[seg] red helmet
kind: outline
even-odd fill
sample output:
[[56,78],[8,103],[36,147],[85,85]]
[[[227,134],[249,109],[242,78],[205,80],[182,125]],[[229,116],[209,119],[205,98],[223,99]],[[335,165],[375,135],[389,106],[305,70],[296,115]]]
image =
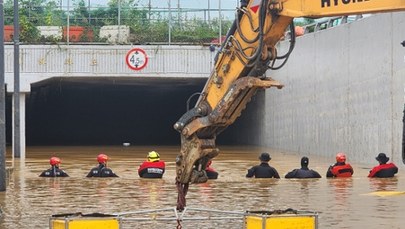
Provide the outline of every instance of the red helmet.
[[336,157],[336,161],[339,162],[345,162],[346,160],[346,155],[342,152],[338,153],[337,153]]
[[53,165],[57,165],[61,163],[61,159],[57,157],[51,157],[50,160],[50,165],[55,166]]
[[106,163],[108,159],[109,159],[107,155],[103,154],[99,154],[97,157],[97,161],[100,163]]

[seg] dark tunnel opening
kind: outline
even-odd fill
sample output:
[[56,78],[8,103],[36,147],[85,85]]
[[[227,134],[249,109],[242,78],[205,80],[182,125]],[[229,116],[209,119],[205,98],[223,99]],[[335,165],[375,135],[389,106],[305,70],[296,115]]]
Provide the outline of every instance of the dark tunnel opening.
[[[205,78],[188,79],[145,78],[127,79],[123,78],[95,79],[76,78],[72,79],[57,78],[32,85],[30,94],[27,95],[26,104],[26,142],[27,146],[68,145],[120,145],[126,141],[133,145],[180,145],[180,134],[173,129],[173,124],[185,113],[187,106],[186,101],[193,93],[201,91],[206,82]],[[238,130],[238,123],[245,123],[250,121],[238,121],[228,128],[233,130],[221,133],[217,139],[217,143],[225,145],[245,144],[249,142],[248,138],[242,141],[234,136],[249,134]],[[11,143],[11,126],[8,121],[8,139]],[[194,106],[198,96],[191,98],[190,107]],[[8,96],[8,110],[11,110],[11,96]],[[11,117],[11,112],[8,112],[8,117]]]
[[117,145],[127,142],[136,145],[161,144],[170,145],[178,142],[179,136],[172,126],[186,109],[187,96],[202,89],[205,79],[179,79],[147,78],[137,79],[102,79],[96,80],[72,79],[57,79],[38,85],[34,85],[27,101],[27,145]]

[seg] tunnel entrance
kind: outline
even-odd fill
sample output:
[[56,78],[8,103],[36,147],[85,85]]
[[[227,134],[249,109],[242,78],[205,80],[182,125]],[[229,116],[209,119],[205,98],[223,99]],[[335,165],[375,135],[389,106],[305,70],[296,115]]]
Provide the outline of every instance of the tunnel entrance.
[[192,93],[202,90],[206,79],[177,79],[155,78],[143,78],[83,79],[67,79],[63,78],[46,81],[32,86],[32,90],[27,100],[27,112],[26,116],[27,130],[27,145],[119,145],[126,141],[136,145],[161,144],[171,145],[179,141],[179,135],[172,126],[187,108],[185,102]]
[[[202,91],[207,79],[203,78],[107,78],[92,79],[84,78],[55,78],[32,85],[31,92],[27,97],[26,104],[26,142],[28,146],[43,145],[120,145],[126,141],[134,145],[180,145],[180,134],[173,129],[173,124],[185,113],[187,106],[186,101],[193,93]],[[235,124],[228,128],[235,129],[236,133],[225,131],[217,138],[219,144],[243,144],[234,135],[243,134],[237,127],[241,121],[237,120]],[[190,107],[194,106],[198,96],[190,101]]]

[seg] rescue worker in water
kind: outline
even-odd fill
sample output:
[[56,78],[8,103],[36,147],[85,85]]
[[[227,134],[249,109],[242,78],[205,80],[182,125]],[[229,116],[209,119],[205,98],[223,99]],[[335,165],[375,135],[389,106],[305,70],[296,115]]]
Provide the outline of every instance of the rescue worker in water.
[[218,173],[215,169],[211,167],[212,161],[213,160],[209,160],[206,167],[205,171],[207,175],[208,179],[217,179],[219,174]]
[[109,157],[105,154],[100,154],[97,156],[97,160],[99,164],[99,165],[91,169],[87,176],[85,177],[118,177],[111,169],[107,167],[107,162],[109,159]]
[[260,164],[255,166],[254,166],[249,169],[246,175],[246,177],[251,178],[251,177],[260,178],[275,178],[279,179],[280,178],[279,174],[275,168],[269,165],[269,162],[271,159],[270,155],[266,152],[264,152],[259,156]]
[[321,178],[321,175],[317,172],[314,170],[308,168],[309,160],[309,158],[304,156],[304,157],[301,158],[301,168],[299,169],[295,169],[285,175],[285,178]]
[[61,159],[57,157],[51,157],[49,162],[51,166],[52,167],[42,172],[39,176],[42,177],[68,177],[68,174],[63,170],[59,168],[61,163]]
[[155,151],[150,151],[147,156],[147,160],[145,161],[139,166],[138,171],[138,175],[142,178],[162,178],[165,171],[165,163],[164,161],[160,159],[160,155]]
[[352,167],[349,163],[346,163],[346,156],[343,152],[339,152],[336,156],[336,163],[330,166],[327,171],[326,176],[327,177],[329,178],[334,177],[350,177],[353,175],[354,171]]
[[387,155],[383,153],[379,153],[376,159],[379,163],[379,165],[374,167],[369,173],[368,177],[374,177],[383,178],[394,177],[394,176],[398,171],[398,167],[393,163],[386,163],[389,161],[389,157],[385,156]]

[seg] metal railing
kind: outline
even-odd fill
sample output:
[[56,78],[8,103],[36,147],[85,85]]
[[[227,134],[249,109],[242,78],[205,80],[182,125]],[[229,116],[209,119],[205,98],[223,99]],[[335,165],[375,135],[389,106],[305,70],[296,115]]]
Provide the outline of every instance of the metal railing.
[[[186,207],[183,211],[179,211],[175,208],[168,208],[122,212],[109,214],[95,213],[87,215],[80,213],[53,215],[49,221],[49,228],[54,229],[53,225],[55,221],[64,221],[67,223],[72,220],[76,220],[76,222],[87,222],[86,226],[90,226],[88,219],[99,220],[112,220],[119,224],[119,229],[130,228],[175,228],[182,228],[183,225],[189,228],[195,228],[197,224],[199,228],[213,228],[213,225],[216,225],[215,229],[221,225],[227,228],[252,228],[255,226],[261,225],[263,229],[273,225],[275,227],[283,225],[283,228],[295,228],[298,222],[302,228],[318,228],[318,213],[311,211],[304,211],[291,209],[267,211],[234,211],[220,210],[201,208],[192,208]],[[272,222],[267,220],[272,218]],[[65,224],[66,228],[69,225]]]
[[317,32],[326,29],[340,25],[352,22],[360,19],[363,18],[363,15],[356,15],[352,16],[348,16],[334,17],[322,19],[317,21],[317,22],[303,26],[304,30],[305,30],[305,34],[313,32]]

